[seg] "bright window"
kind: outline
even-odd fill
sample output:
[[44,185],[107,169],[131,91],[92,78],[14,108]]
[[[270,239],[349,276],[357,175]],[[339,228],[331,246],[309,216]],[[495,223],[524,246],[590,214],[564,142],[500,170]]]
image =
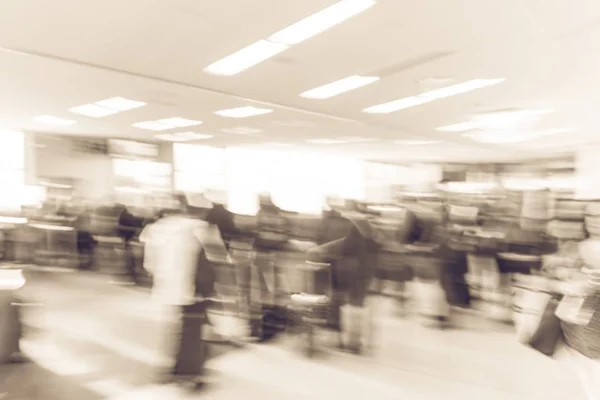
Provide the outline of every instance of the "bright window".
[[25,186],[24,162],[25,150],[25,138],[23,133],[19,132],[0,129],[0,185],[2,192],[0,199],[0,210],[7,210],[16,211],[20,210]]
[[226,188],[225,161],[225,153],[223,149],[205,146],[176,143],[173,147],[174,157],[174,185],[176,190],[188,193],[201,193],[211,189],[221,190]]

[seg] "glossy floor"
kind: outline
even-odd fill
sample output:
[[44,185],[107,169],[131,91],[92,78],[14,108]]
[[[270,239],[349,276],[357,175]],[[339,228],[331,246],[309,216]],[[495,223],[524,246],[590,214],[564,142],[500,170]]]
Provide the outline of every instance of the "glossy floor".
[[318,360],[308,360],[301,355],[294,338],[285,338],[269,345],[253,345],[243,349],[234,349],[221,346],[214,348],[209,367],[216,372],[216,383],[199,395],[188,394],[178,388],[152,384],[157,370],[168,362],[161,353],[164,329],[170,318],[150,302],[147,291],[112,285],[105,275],[54,272],[31,277],[22,296],[33,305],[23,310],[27,329],[22,348],[35,360],[31,365],[0,366],[0,395],[2,400],[123,399],[236,399],[249,396],[264,399],[320,399],[343,398],[347,400],[375,397],[383,399],[447,399],[484,398],[488,400],[583,399],[583,394],[574,375],[559,364],[516,343],[510,327],[488,322],[473,314],[458,314],[453,317],[458,328],[441,331],[424,327],[411,318],[403,319],[388,317],[383,304],[377,302],[376,349],[370,357],[364,357],[327,353]]

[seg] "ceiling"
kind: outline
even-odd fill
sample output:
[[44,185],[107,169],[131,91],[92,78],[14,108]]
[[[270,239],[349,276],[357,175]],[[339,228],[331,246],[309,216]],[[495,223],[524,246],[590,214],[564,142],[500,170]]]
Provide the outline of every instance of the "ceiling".
[[[600,121],[600,72],[600,3],[596,0],[380,0],[370,9],[235,76],[214,76],[203,71],[208,65],[335,3],[337,0],[221,0],[217,1],[199,0],[0,0],[0,125],[4,128],[28,131],[144,139],[152,140],[157,133],[132,127],[132,123],[178,116],[204,122],[193,131],[215,135],[198,143],[217,146],[250,146],[307,149],[391,162],[422,161],[496,161],[525,159],[570,151],[594,141]],[[437,127],[465,121],[473,114],[500,109],[554,109],[538,123],[535,129],[576,128],[572,131],[516,145],[479,144],[456,133],[436,131]],[[418,94],[431,89],[477,78],[506,78],[500,84],[388,114],[369,114],[361,111],[367,107]],[[68,112],[68,108],[118,96],[148,103],[145,107],[101,118],[82,117]],[[299,93],[353,75],[377,75],[382,79],[372,84],[325,100],[306,99]],[[214,111],[250,105],[272,109],[273,113],[242,119],[223,118]],[[370,138],[368,143],[313,145],[306,140],[339,137]],[[65,127],[43,125],[33,119],[41,114],[76,120],[76,124]],[[254,135],[223,132],[239,126],[261,130]],[[394,143],[399,140],[432,141],[426,144]]]

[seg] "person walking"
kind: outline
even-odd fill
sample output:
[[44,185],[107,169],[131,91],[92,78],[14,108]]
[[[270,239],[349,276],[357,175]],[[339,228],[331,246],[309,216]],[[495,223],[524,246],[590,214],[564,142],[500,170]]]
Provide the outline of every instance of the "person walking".
[[[167,334],[168,354],[173,360],[171,367],[160,376],[161,383],[183,382],[192,384],[195,389],[200,389],[204,384],[204,367],[206,348],[202,339],[203,327],[207,323],[206,312],[214,296],[216,276],[214,262],[219,257],[227,258],[225,247],[216,229],[206,222],[193,218],[184,212],[168,216],[146,226],[139,238],[144,243],[145,251],[144,267],[153,277],[152,297],[170,313],[175,319]],[[219,253],[217,258],[213,255]],[[215,252],[216,247],[220,252]]]

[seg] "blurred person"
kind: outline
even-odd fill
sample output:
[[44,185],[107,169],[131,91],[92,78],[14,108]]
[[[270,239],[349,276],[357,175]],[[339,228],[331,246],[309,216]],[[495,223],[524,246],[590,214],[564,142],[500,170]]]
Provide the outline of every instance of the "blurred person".
[[125,272],[132,284],[137,285],[139,282],[136,260],[132,244],[132,242],[141,228],[142,221],[131,213],[127,207],[123,206],[119,206],[120,210],[118,220],[117,235],[122,239],[123,243],[124,258]]
[[139,238],[145,245],[144,267],[153,277],[152,297],[170,312],[175,315],[177,320],[167,338],[169,355],[175,360],[169,371],[161,377],[161,382],[166,383],[181,381],[191,382],[196,389],[202,388],[206,346],[202,340],[203,327],[207,323],[206,310],[214,296],[216,275],[213,262],[226,261],[227,255],[223,242],[214,226],[191,216],[185,202],[178,213],[173,212],[146,226]]
[[98,243],[90,231],[90,217],[83,215],[76,220],[77,248],[79,259],[79,270],[92,270],[95,264],[95,249]]
[[371,237],[370,226],[366,220],[359,218],[354,213],[352,219],[344,216],[339,210],[328,210],[324,214],[319,230],[318,241],[319,246],[309,251],[308,257],[309,261],[330,263],[332,270],[332,283],[333,289],[332,310],[330,316],[329,327],[340,332],[340,347],[356,353],[360,353],[366,340],[364,329],[368,324],[370,331],[370,320],[366,302],[369,288],[374,275],[375,265],[373,254],[375,244]]

